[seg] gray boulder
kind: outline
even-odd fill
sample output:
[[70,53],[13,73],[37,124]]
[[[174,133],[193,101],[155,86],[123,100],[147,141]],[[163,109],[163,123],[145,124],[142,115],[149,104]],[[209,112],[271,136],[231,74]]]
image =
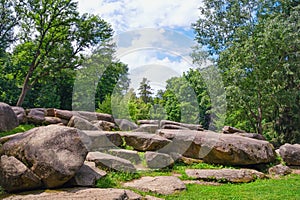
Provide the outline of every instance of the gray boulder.
[[287,175],[292,173],[292,169],[287,166],[284,166],[281,164],[274,166],[268,169],[268,173],[271,175],[275,175],[275,176],[277,175],[282,176]]
[[146,124],[159,125],[160,121],[158,120],[139,120],[136,122],[140,125]]
[[69,127],[73,127],[81,130],[100,130],[90,122],[85,119],[82,118],[77,116],[73,116],[70,120],[68,124]]
[[0,131],[8,131],[13,129],[19,125],[17,116],[16,115],[12,108],[7,104],[3,103],[0,102]]
[[289,144],[283,144],[279,149],[279,153],[283,160],[288,165],[295,165],[299,166],[300,164],[300,144],[293,144],[295,145]]
[[23,124],[27,122],[27,118],[26,111],[25,112],[24,108],[20,107],[13,106],[15,107],[11,107],[16,115],[18,119],[19,124]]
[[67,184],[68,185],[74,186],[91,187],[95,187],[96,185],[96,181],[102,177],[107,175],[108,174],[104,171],[97,168],[94,162],[91,162],[85,161],[81,168],[79,170],[76,174]]
[[29,109],[28,111],[27,118],[28,122],[38,125],[44,124],[43,123],[45,120],[46,109],[42,108],[32,108],[34,109]]
[[43,123],[46,125],[54,124],[58,124],[62,123],[62,120],[60,118],[54,117],[45,117],[45,121]]
[[184,190],[186,189],[185,185],[178,177],[170,176],[158,176],[156,177],[143,177],[140,179],[129,182],[123,184],[123,186],[132,188],[146,192],[152,192],[165,195],[173,194],[173,193]]
[[222,130],[223,133],[226,134],[241,133],[246,133],[246,131],[238,129],[234,127],[228,126],[224,126]]
[[247,169],[187,169],[185,172],[189,177],[202,180],[209,181],[219,181],[223,182],[242,183],[247,183],[255,180],[258,178],[265,178],[264,174],[255,170]]
[[41,179],[36,175],[26,166],[20,161],[14,157],[12,156],[9,157],[5,155],[1,155],[0,166],[0,184],[6,191],[11,192],[25,190],[35,189],[41,187],[42,185]]
[[138,125],[133,122],[130,121],[126,119],[115,119],[115,121],[118,126],[120,130],[125,131],[130,131],[138,128]]
[[95,120],[97,121],[92,121],[93,125],[100,129],[100,130],[107,131],[111,131],[116,130],[119,128],[116,126],[117,125],[111,122],[103,121]]
[[[43,187],[52,188],[61,186],[72,178],[83,164],[84,161],[87,154],[87,150],[82,142],[81,138],[84,133],[77,129],[62,126],[50,125],[50,126],[34,128],[26,132],[6,137],[1,139],[2,146],[0,150],[1,156],[6,155],[9,157],[13,156],[14,157],[21,162],[37,176],[43,182]],[[25,187],[27,183],[23,183],[25,184],[18,187],[21,189]],[[5,177],[0,177],[1,181]],[[9,174],[5,175],[9,177]],[[15,189],[18,190],[17,186]]]
[[234,165],[251,165],[267,163],[273,162],[276,158],[276,154],[274,148],[272,144],[266,141],[258,140],[240,136],[229,134],[221,134],[210,131],[203,131],[169,130],[160,130],[158,134],[168,139],[172,140],[172,143],[159,151],[164,153],[164,152],[169,154],[175,152],[191,158],[202,159],[206,162],[215,164]]
[[95,162],[97,167],[101,167],[101,168],[119,171],[128,172],[135,172],[136,170],[136,169],[133,164],[129,161],[122,158],[99,152],[89,152],[86,158],[86,160],[91,162]]
[[145,154],[145,157],[147,165],[149,168],[158,169],[167,167],[174,164],[174,160],[167,154],[160,153],[147,151]]
[[83,143],[84,143],[88,150],[89,151],[103,151],[109,149],[116,148],[122,145],[123,142],[121,137],[119,133],[112,132],[96,131],[84,131],[85,135],[82,138]]
[[186,129],[202,131],[203,130],[202,125],[196,124],[191,124],[183,123],[167,120],[161,120],[160,123],[160,128],[163,129]]
[[133,132],[141,132],[150,133],[154,133],[152,134],[156,133],[156,132],[159,128],[159,126],[155,124],[144,124],[140,125],[137,129],[133,130]]
[[141,151],[156,151],[162,148],[171,142],[171,141],[167,139],[160,136],[154,134],[150,134],[141,132],[122,132],[121,135],[125,140],[126,144],[132,147],[136,150]]
[[137,151],[122,149],[111,149],[106,153],[108,153],[115,156],[128,160],[133,163],[137,164],[141,162],[141,160],[139,156]]

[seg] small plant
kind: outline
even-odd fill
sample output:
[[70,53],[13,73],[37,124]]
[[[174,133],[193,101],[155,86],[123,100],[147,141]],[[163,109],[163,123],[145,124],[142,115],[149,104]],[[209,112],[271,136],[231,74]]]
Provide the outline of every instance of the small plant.
[[0,132],[0,137],[2,137],[15,134],[18,133],[27,131],[35,127],[34,125],[30,124],[23,124],[25,125],[20,125],[14,129],[10,131],[2,132]]

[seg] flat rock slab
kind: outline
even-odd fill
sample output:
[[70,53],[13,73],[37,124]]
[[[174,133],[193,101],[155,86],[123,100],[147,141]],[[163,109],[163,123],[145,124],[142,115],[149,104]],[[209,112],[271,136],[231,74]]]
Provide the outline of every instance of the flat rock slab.
[[133,164],[129,161],[125,159],[107,154],[99,152],[89,152],[86,158],[86,160],[91,162],[95,162],[97,167],[98,167],[115,170],[118,171],[131,172],[135,172],[136,170],[136,169]]
[[245,183],[253,181],[257,179],[258,178],[265,178],[266,176],[262,173],[255,170],[247,169],[197,169],[187,169],[185,172],[189,177],[202,180],[211,180],[224,182],[241,183]]
[[185,184],[191,184],[204,185],[217,186],[224,185],[221,183],[215,182],[211,182],[196,180],[187,180],[183,181],[184,183]]
[[124,138],[127,145],[132,146],[135,150],[142,151],[156,151],[162,148],[171,142],[171,141],[165,138],[158,135],[141,132],[123,132],[119,134]]
[[160,194],[167,195],[172,194],[178,191],[181,191],[186,189],[185,185],[178,177],[170,176],[159,176],[155,177],[143,177],[140,179],[129,182],[123,184],[123,186],[132,188],[146,192],[152,192]]
[[130,161],[136,164],[141,162],[140,156],[139,156],[137,151],[122,149],[111,149],[106,152],[110,154],[111,154],[111,155],[119,157]]
[[32,194],[25,193],[14,195],[4,198],[6,200],[41,200],[39,199],[48,200],[65,200],[69,199],[84,200],[91,200],[89,199],[96,200],[127,200],[125,199],[139,200],[143,198],[139,195],[131,191],[122,189],[111,189],[89,188],[72,188],[70,189],[54,190],[36,191],[32,192]]

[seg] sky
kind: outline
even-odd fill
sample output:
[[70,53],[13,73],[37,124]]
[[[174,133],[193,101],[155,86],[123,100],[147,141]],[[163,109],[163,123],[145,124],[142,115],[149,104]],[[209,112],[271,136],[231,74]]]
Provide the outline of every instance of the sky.
[[78,0],[80,13],[90,13],[99,15],[106,21],[110,23],[115,33],[114,39],[117,45],[117,58],[128,65],[129,69],[129,77],[131,80],[131,87],[136,90],[143,77],[146,77],[150,82],[151,87],[156,91],[159,89],[164,89],[166,80],[174,76],[179,76],[190,68],[193,68],[192,61],[189,55],[191,47],[195,45],[194,38],[194,33],[191,27],[192,23],[196,22],[200,15],[198,8],[201,6],[201,0],[103,0]]

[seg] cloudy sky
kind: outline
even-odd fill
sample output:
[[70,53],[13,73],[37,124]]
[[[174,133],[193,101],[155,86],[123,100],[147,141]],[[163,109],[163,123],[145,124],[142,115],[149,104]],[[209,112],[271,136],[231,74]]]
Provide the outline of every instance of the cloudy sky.
[[201,5],[201,0],[188,0],[184,1],[180,0],[79,0],[79,8],[81,13],[86,12],[100,15],[105,20],[111,24],[115,32],[115,39],[118,47],[117,52],[117,56],[120,60],[128,65],[132,84],[131,87],[136,89],[143,77],[149,78],[152,89],[163,89],[165,85],[165,80],[173,76],[179,76],[185,71],[193,67],[189,55],[190,51],[190,47],[194,45],[194,34],[191,28],[191,23],[196,22],[200,14],[198,9]]

